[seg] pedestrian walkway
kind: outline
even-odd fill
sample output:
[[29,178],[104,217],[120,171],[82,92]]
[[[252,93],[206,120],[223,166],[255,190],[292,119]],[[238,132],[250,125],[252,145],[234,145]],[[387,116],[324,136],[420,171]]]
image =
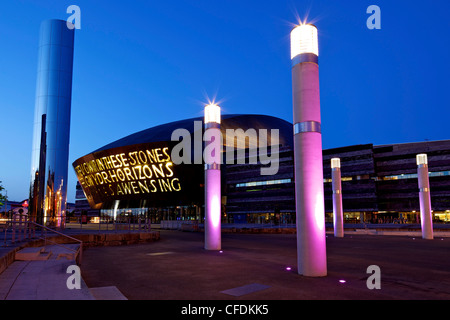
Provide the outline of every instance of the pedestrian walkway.
[[78,277],[80,288],[75,287],[76,282],[75,278],[70,278],[75,274],[72,267],[78,267],[74,253],[77,249],[77,244],[63,246],[57,245],[51,245],[44,247],[33,248],[28,247],[16,252],[16,259],[0,276],[0,300],[109,300],[125,300],[126,298],[122,295],[118,289],[112,286],[105,288],[88,288],[82,277]]
[[[373,300],[396,299],[415,300],[450,299],[450,238],[438,238],[427,240],[412,236],[398,236],[346,234],[344,238],[336,238],[331,234],[327,234],[328,276],[321,278],[311,278],[298,275],[297,266],[296,234],[251,234],[227,233],[222,235],[222,251],[208,251],[203,249],[204,237],[202,233],[162,230],[159,241],[149,244],[115,247],[96,247],[85,250],[82,268],[83,277],[88,286],[115,286],[130,300],[326,300],[333,299],[356,300]],[[381,289],[368,289],[367,282],[370,275],[367,270],[370,265],[379,266],[381,273]]]
[[[80,289],[69,289],[67,282],[72,273],[67,272],[70,266],[76,265],[74,258],[59,246],[48,246],[39,254],[49,259],[26,261],[14,261],[0,276],[0,300],[251,300],[326,300],[333,299],[356,300],[368,299],[373,300],[396,299],[409,300],[450,299],[450,238],[436,236],[434,240],[425,240],[416,234],[406,233],[394,236],[366,231],[347,232],[343,238],[335,238],[331,232],[327,233],[328,276],[321,278],[305,278],[297,273],[296,234],[222,233],[222,251],[208,251],[203,248],[204,236],[202,232],[187,232],[160,229],[160,240],[148,243],[117,246],[93,247],[84,250],[81,268]],[[380,266],[381,274],[381,289],[368,289],[367,282],[369,275],[366,271],[370,265]]]

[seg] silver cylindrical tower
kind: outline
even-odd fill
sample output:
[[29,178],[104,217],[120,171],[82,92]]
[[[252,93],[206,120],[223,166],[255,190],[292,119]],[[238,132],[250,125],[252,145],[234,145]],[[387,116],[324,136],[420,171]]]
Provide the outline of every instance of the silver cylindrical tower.
[[74,42],[74,29],[68,29],[66,20],[47,20],[42,23],[40,29],[35,107],[34,127],[32,149],[30,196],[30,217],[38,223],[52,226],[63,227],[66,210],[70,125]]

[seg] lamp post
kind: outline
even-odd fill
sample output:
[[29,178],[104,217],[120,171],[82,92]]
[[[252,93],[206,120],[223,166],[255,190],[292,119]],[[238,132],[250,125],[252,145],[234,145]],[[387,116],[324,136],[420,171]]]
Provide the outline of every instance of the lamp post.
[[344,237],[343,218],[342,188],[341,183],[341,167],[339,158],[332,158],[331,160],[332,180],[333,216],[334,236],[340,238]]
[[205,107],[205,116],[204,123],[205,133],[204,140],[206,140],[204,153],[205,167],[205,220],[204,224],[205,236],[205,244],[204,246],[206,250],[221,250],[221,177],[220,164],[222,143],[220,127],[221,113],[220,107],[214,104],[210,104]]
[[421,221],[422,239],[433,239],[433,230],[432,217],[431,206],[430,189],[429,182],[428,163],[426,154],[418,154],[416,157],[416,162],[418,166],[418,182],[419,190],[420,212]]
[[310,24],[303,24],[294,28],[291,32],[291,50],[293,97],[294,141],[296,214],[297,228],[297,247],[298,273],[305,276],[318,277],[327,275],[325,220],[323,174],[321,123],[318,57],[318,39],[317,28]]

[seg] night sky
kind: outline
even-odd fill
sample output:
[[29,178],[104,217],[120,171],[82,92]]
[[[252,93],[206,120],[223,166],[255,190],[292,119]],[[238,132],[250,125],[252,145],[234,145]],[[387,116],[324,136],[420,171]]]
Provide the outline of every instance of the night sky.
[[[449,139],[450,99],[450,62],[450,0],[416,1],[353,0],[291,1],[204,0],[200,1],[91,1],[22,1],[2,1],[0,13],[0,124],[2,131],[0,158],[0,178],[10,200],[21,201],[27,198],[29,189],[39,27],[42,20],[57,18],[66,20],[70,15],[65,11],[70,4],[78,5],[81,10],[81,29],[76,31],[73,85],[68,201],[74,202],[76,179],[71,162],[106,144],[130,134],[159,124],[203,115],[203,106],[210,98],[220,102],[223,113],[240,113],[272,115],[292,122],[292,105],[289,34],[295,24],[306,19],[318,26],[323,146],[329,148],[370,143],[375,145]],[[381,10],[381,30],[369,30],[365,23],[370,16],[366,11],[369,5],[378,5]]]

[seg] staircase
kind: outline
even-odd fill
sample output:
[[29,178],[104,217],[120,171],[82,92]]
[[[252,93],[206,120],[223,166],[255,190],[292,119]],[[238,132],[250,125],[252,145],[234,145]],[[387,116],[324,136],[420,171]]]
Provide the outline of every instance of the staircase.
[[80,245],[78,244],[65,244],[64,246],[56,245],[48,245],[44,247],[30,247],[24,248],[20,250],[15,253],[15,261],[40,261],[45,260],[54,259],[58,260],[64,258],[70,261],[71,260],[76,261],[77,257],[78,257]]
[[[0,300],[127,300],[115,286],[95,288],[88,288],[81,275],[79,276],[80,290],[68,284],[76,274],[73,267],[81,264],[83,245],[82,241],[57,231],[32,222],[23,222],[28,228],[22,229],[23,240],[37,239],[33,236],[41,234],[37,238],[43,246],[37,247],[25,247],[15,252],[14,259],[0,275]],[[65,238],[68,243],[61,244],[54,242],[47,237],[47,233],[57,234]],[[14,244],[17,230],[13,229],[12,237],[9,241]],[[22,240],[20,233],[18,231],[18,241]],[[7,243],[5,230],[5,244]]]
[[46,252],[44,247],[36,247],[38,248],[28,247],[30,248],[25,248],[15,253],[15,260],[18,261],[33,261],[44,260],[48,260],[49,258],[52,254],[51,252]]

